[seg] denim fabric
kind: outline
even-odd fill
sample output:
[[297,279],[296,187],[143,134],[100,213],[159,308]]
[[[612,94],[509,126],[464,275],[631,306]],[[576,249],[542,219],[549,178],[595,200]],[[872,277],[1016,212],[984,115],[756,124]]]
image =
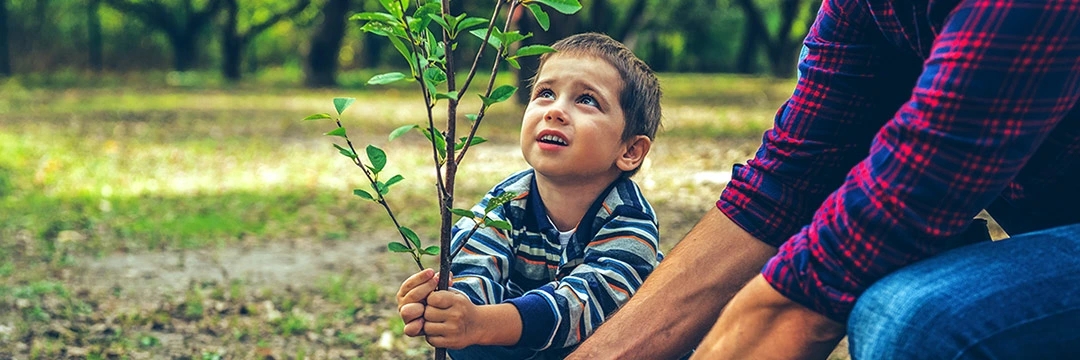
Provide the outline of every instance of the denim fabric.
[[449,357],[453,360],[485,360],[489,359],[496,360],[516,360],[539,359],[544,357],[538,356],[539,352],[534,350],[520,347],[490,346],[472,345],[459,350],[447,350]]
[[901,269],[878,281],[864,292],[856,303],[848,323],[849,350],[854,359],[1043,359],[1080,358],[1080,223],[1021,235],[997,242],[983,242],[959,248]]

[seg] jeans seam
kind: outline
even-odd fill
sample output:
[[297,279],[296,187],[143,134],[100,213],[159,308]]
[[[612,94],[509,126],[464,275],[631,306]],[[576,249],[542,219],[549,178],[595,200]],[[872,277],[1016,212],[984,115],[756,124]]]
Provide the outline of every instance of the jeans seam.
[[1024,321],[1014,324],[981,338],[978,340],[973,342],[969,345],[958,352],[957,355],[952,358],[954,360],[958,359],[972,348],[982,343],[988,339],[994,336],[1017,327],[1038,321],[1064,313],[1073,311],[1080,310],[1080,306],[1076,306],[1051,313],[1045,314],[1042,316],[1035,318],[1027,319]]

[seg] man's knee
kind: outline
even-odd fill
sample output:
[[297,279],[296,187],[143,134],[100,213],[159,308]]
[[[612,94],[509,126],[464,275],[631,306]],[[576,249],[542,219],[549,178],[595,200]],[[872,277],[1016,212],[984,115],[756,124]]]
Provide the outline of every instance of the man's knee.
[[855,359],[887,359],[948,358],[963,348],[962,319],[963,309],[956,308],[957,302],[932,284],[921,283],[916,279],[904,276],[896,276],[883,279],[868,289],[858,300],[848,322],[849,351]]

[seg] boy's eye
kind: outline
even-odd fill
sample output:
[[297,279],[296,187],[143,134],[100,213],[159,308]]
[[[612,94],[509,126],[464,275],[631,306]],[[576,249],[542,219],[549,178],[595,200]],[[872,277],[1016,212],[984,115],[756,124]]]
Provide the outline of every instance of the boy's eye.
[[553,92],[551,90],[547,89],[543,89],[538,92],[536,96],[538,98],[545,98],[552,99],[555,97]]
[[593,97],[589,95],[583,95],[578,99],[578,103],[579,103],[599,108],[599,104],[594,97]]

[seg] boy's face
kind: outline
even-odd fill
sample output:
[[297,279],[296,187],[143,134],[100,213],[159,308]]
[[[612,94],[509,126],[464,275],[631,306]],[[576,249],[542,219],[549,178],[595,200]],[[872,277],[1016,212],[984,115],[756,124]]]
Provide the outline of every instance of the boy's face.
[[522,152],[527,162],[540,174],[550,178],[593,180],[597,177],[616,177],[624,170],[617,167],[616,160],[626,151],[626,145],[621,139],[625,120],[619,96],[623,83],[617,70],[604,60],[593,56],[556,54],[547,59],[541,69],[523,118],[520,142]]

